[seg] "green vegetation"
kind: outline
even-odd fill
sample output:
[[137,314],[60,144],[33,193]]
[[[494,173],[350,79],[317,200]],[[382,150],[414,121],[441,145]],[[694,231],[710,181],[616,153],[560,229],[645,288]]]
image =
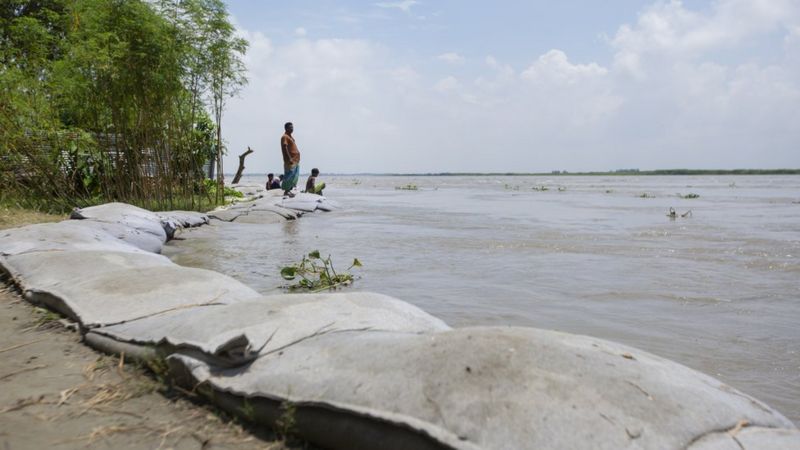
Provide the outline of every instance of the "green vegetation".
[[0,203],[49,212],[63,212],[75,207],[115,200],[161,209],[199,209],[203,204],[223,202],[222,190],[215,191],[213,199],[203,183],[205,166],[216,162],[218,185],[222,184],[221,156],[223,149],[220,126],[226,100],[245,83],[242,57],[248,43],[235,35],[222,0],[6,0],[0,6],[0,186]]
[[295,433],[296,421],[296,416],[297,412],[296,407],[292,402],[286,400],[281,403],[280,408],[281,413],[275,423],[275,429],[278,435],[285,438],[289,437]]
[[38,307],[34,307],[34,312],[37,317],[35,323],[38,329],[46,328],[50,328],[54,324],[60,321],[62,317],[57,313],[44,308]]
[[[319,251],[316,250],[303,257],[299,264],[283,267],[280,272],[282,277],[286,280],[295,280],[299,275],[300,279],[297,283],[287,286],[290,291],[305,290],[312,292],[319,292],[325,290],[332,290],[342,286],[346,286],[350,284],[354,281],[354,277],[348,272],[337,273],[334,268],[333,263],[330,256],[324,259],[320,255]],[[355,267],[362,267],[361,262],[356,258],[347,270],[348,271]]]
[[655,198],[655,195],[651,194],[645,192],[639,195],[639,198]]
[[[218,185],[215,181],[211,180],[204,180],[205,187],[207,191],[211,197],[217,197]],[[244,194],[231,187],[224,186],[223,192],[223,196],[226,197],[244,198]]]
[[418,190],[418,186],[414,184],[409,184],[401,186],[396,186],[395,189],[398,190],[411,190],[415,191]]
[[695,193],[691,193],[687,194],[684,195],[679,193],[678,196],[679,197],[685,199],[695,199],[700,197],[700,195]]

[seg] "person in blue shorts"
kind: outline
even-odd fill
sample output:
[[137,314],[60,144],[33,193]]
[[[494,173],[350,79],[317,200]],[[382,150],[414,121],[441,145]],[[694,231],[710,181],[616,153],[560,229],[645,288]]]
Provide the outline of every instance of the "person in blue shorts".
[[284,195],[294,197],[292,191],[299,180],[299,171],[300,153],[294,138],[293,137],[293,123],[287,122],[284,126],[285,132],[281,139],[281,147],[284,164],[284,176],[281,187],[284,191]]

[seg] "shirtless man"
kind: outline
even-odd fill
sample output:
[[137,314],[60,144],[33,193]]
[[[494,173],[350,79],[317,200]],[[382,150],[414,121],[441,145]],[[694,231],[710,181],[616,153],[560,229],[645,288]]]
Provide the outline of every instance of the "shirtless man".
[[306,188],[305,192],[310,193],[321,195],[325,187],[325,183],[316,184],[316,180],[319,175],[319,169],[313,168],[309,177],[306,184]]

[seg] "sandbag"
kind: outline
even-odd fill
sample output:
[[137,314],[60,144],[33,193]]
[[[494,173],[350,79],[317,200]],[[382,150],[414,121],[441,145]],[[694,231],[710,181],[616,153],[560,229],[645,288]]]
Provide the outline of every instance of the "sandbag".
[[209,217],[205,214],[192,211],[162,211],[154,213],[163,221],[166,221],[178,223],[182,227],[187,228],[200,226],[209,223]]
[[73,280],[65,279],[56,272],[45,270],[22,274],[26,288],[23,296],[31,302],[44,305],[80,323],[83,328],[88,328],[134,320],[186,307],[216,304],[225,304],[257,298],[259,293],[229,277],[210,270],[187,268],[171,264],[146,267],[123,268],[118,270],[110,270],[95,274],[88,272],[85,277]]
[[222,221],[255,224],[276,223],[295,219],[301,214],[296,211],[281,207],[274,204],[275,198],[263,198],[258,200],[240,203],[226,208],[213,211],[208,214],[211,217]]
[[162,243],[166,242],[170,237],[175,227],[165,222],[156,214],[152,212],[129,204],[114,202],[80,209],[76,208],[70,216],[71,219],[86,220],[86,219],[100,222],[117,223],[153,235],[160,239]]
[[262,194],[266,191],[265,186],[259,183],[260,184],[240,184],[227,186],[239,192],[248,197],[253,197],[258,196]]
[[282,216],[274,212],[268,211],[255,211],[251,210],[246,214],[241,215],[236,218],[236,223],[257,224],[262,224],[281,223],[287,220]]
[[180,309],[155,316],[111,326],[96,328],[91,332],[123,342],[147,345],[165,345],[164,354],[189,348],[203,353],[218,365],[240,365],[255,358],[259,354],[269,353],[309,338],[326,334],[347,331],[399,331],[413,333],[444,331],[450,329],[445,323],[412,305],[384,295],[363,292],[355,293],[277,295],[264,297],[257,300],[226,305]]
[[310,193],[300,193],[294,198],[303,201],[317,201],[317,207],[316,209],[324,211],[331,211],[339,207],[337,203],[329,200],[324,196],[318,194]]
[[0,255],[16,255],[31,252],[44,252],[78,250],[92,250],[138,252],[160,252],[162,241],[154,236],[116,224],[95,223],[71,220],[61,222],[36,224],[0,231]]
[[84,251],[31,252],[0,258],[0,262],[11,276],[16,285],[20,287],[23,291],[29,288],[33,289],[46,290],[54,286],[64,283],[74,283],[104,274],[117,273],[122,270],[136,268],[175,266],[170,260],[162,255],[146,253],[99,251]]
[[794,429],[780,429],[757,427],[750,427],[743,423],[744,427],[738,430],[734,428],[728,431],[712,433],[702,437],[690,445],[686,450],[795,450],[800,449],[800,430]]
[[318,209],[324,211],[330,211],[337,208],[336,204],[327,200],[324,196],[311,193],[297,193],[294,197],[281,199],[275,204],[284,208],[285,208],[308,212],[312,212]]
[[286,198],[277,203],[278,206],[289,209],[306,212],[314,212],[319,204],[319,202],[315,200],[306,200],[294,198]]
[[[714,379],[686,367],[633,348],[593,338],[526,328],[478,327],[418,335],[390,332],[346,332],[321,335],[258,357],[251,365],[229,369],[218,368],[186,355],[174,354],[167,359],[176,379],[193,387],[201,382],[215,397],[225,393],[250,405],[288,402],[294,405],[298,433],[328,448],[401,448],[410,431],[433,440],[442,448],[471,449],[555,449],[684,448],[707,433],[732,428],[743,419],[753,426],[794,428],[785,417],[758,401]],[[384,431],[377,442],[374,433],[351,434],[344,442],[324,436],[341,437],[350,425],[362,427],[365,420]],[[334,412],[335,420],[315,420],[319,408]],[[264,417],[274,417],[275,411],[264,411]]]
[[241,216],[246,215],[248,211],[244,208],[240,209],[222,209],[209,212],[208,215],[211,218],[227,222],[232,222]]
[[257,211],[266,211],[273,212],[280,215],[288,220],[293,220],[298,218],[301,214],[296,211],[279,206],[274,204],[261,201],[259,201],[250,207],[250,212]]

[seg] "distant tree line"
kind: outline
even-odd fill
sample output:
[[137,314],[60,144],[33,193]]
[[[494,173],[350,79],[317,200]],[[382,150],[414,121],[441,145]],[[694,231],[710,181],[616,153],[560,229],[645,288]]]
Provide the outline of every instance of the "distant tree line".
[[673,169],[653,170],[625,169],[601,172],[569,172],[565,171],[539,172],[450,172],[428,173],[363,173],[350,175],[373,175],[396,176],[518,176],[547,176],[551,175],[568,176],[641,176],[664,175],[800,175],[800,169],[787,169]]
[[198,209],[210,203],[219,203],[222,189],[209,189],[204,180],[203,166],[216,165],[217,183],[222,184],[221,156],[223,149],[220,126],[226,101],[246,83],[242,59],[248,42],[237,37],[222,0],[1,0],[0,11],[0,201],[55,210],[114,200],[160,209]]

